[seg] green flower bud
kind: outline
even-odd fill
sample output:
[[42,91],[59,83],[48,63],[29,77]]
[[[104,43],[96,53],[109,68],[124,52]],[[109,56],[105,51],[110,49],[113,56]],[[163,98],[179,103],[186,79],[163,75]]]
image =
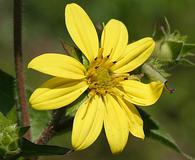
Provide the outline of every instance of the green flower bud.
[[154,52],[154,56],[153,58],[157,59],[158,63],[159,61],[163,67],[169,67],[167,66],[171,65],[171,67],[175,64],[179,63],[183,61],[190,62],[189,64],[193,64],[194,63],[185,58],[187,57],[195,55],[190,52],[190,51],[195,48],[195,44],[190,44],[186,43],[187,39],[187,36],[183,35],[181,35],[179,31],[175,31],[171,33],[170,26],[168,20],[165,18],[166,25],[167,31],[162,27],[163,36],[162,37],[160,40],[156,41],[156,47]]
[[174,63],[177,59],[182,50],[183,46],[183,43],[185,42],[175,41],[166,40],[158,42],[157,43],[155,51],[156,57],[157,59],[165,64]]
[[0,114],[0,145],[0,156],[5,157],[10,155],[15,154],[19,151],[18,141],[19,139],[18,132],[19,130],[16,124],[14,124],[1,113]]

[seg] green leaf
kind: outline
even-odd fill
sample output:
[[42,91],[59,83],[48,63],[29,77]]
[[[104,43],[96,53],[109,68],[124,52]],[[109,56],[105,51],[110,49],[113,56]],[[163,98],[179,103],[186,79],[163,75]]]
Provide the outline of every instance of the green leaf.
[[151,138],[158,141],[167,146],[173,149],[177,152],[179,153],[184,157],[189,160],[195,160],[192,157],[183,152],[174,140],[167,132],[162,129],[156,121],[152,119],[150,115],[143,110],[139,108],[138,109],[140,114],[144,122],[144,131],[145,135],[147,138]]
[[185,43],[184,42],[183,51],[181,52],[186,53],[194,49],[195,49],[195,44]]
[[63,147],[48,145],[38,145],[31,142],[26,139],[23,138],[20,144],[21,151],[22,149],[21,155],[26,156],[32,156],[49,155],[62,155],[66,154],[66,153],[71,151],[70,149]]
[[82,63],[85,67],[86,68],[90,67],[89,66],[89,62],[87,58],[82,54],[82,60],[81,61]]
[[[29,104],[28,112],[29,110],[30,122],[30,128],[32,136],[32,141],[33,141],[37,140],[40,135],[45,128],[48,124],[49,121],[51,120],[52,116],[50,111],[41,111],[35,110],[29,106],[31,105],[29,103],[28,106]],[[27,102],[29,98],[32,93],[33,92],[29,89],[27,89]],[[25,88],[30,88],[28,87],[27,87]]]
[[167,146],[168,146],[173,149],[179,153],[187,159],[189,160],[193,160],[195,158],[193,158],[182,151],[179,146],[178,146],[173,138],[166,132],[163,130],[160,129],[156,130],[151,130],[151,131],[148,137],[158,141]]
[[1,70],[0,71],[0,112],[3,112],[1,113],[7,114],[12,107],[13,107],[15,103],[14,96],[14,78],[10,75]]
[[4,128],[10,125],[15,124],[13,122],[3,115],[4,114],[0,112],[0,130],[1,132],[3,127]]
[[77,52],[75,47],[72,46],[64,42],[62,42],[62,44],[66,54],[69,55],[74,58],[78,60],[79,61],[81,61],[81,53]]
[[[15,82],[15,78],[8,74],[0,70],[0,112],[1,112],[5,115],[7,115],[8,119],[16,123],[17,119],[16,114],[17,116],[16,108],[14,107],[15,103],[15,98],[14,91],[15,85],[14,87]],[[29,107],[29,111],[31,123],[31,128],[33,140],[37,139],[42,130],[46,127],[48,122],[51,118],[51,116],[50,112],[46,111],[38,111],[34,110]],[[27,94],[27,100],[29,99],[30,95],[32,92],[29,88],[28,86],[25,86]]]
[[30,129],[30,126],[26,127],[20,127],[19,129],[19,133],[18,133],[20,138],[21,137]]
[[36,140],[40,135],[44,129],[48,124],[48,123],[51,119],[51,117],[52,117],[50,112],[48,111],[38,111],[31,108],[29,108],[30,120],[31,124],[30,122],[31,127],[32,139],[32,141]]
[[169,41],[167,41],[168,44],[171,50],[172,54],[172,60],[175,61],[181,52],[181,51],[183,47],[184,42]]
[[138,110],[144,122],[144,132],[147,137],[148,135],[149,134],[151,130],[155,130],[159,129],[159,126],[157,122],[156,122],[152,119],[151,118],[151,117],[148,113],[141,109],[142,108],[137,107]]
[[68,117],[74,117],[76,113],[76,112],[81,104],[88,98],[88,95],[85,91],[79,98],[69,105],[67,107],[65,116]]
[[190,61],[190,60],[185,58],[181,58],[179,62],[179,64],[185,65],[188,66],[195,66],[195,62]]
[[167,80],[163,74],[162,75],[161,71],[159,71],[155,68],[153,68],[155,67],[147,63],[144,64],[144,66],[143,64],[141,69],[144,74],[146,74],[149,79],[153,81],[162,81],[160,82],[165,83]]
[[6,117],[10,120],[15,123],[17,123],[17,115],[16,108],[14,105],[8,113],[7,113]]

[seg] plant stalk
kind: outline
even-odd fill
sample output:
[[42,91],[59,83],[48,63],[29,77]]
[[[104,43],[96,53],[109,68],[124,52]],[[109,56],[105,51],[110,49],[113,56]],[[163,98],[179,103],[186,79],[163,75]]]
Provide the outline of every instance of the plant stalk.
[[[18,96],[19,100],[20,108],[21,112],[22,126],[24,126],[25,127],[30,125],[29,115],[28,112],[27,107],[25,90],[24,83],[23,63],[22,58],[22,0],[14,0],[13,17],[14,22],[13,20],[14,27],[13,25],[14,33],[14,55],[15,65],[16,83],[17,90],[16,92]],[[29,139],[29,140],[31,139],[31,135],[30,130],[25,134],[25,138]]]

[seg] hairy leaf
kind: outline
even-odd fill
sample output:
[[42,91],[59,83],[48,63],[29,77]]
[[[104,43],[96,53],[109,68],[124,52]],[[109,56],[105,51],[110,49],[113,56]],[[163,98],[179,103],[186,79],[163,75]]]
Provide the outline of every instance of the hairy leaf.
[[138,109],[142,118],[144,122],[144,131],[147,138],[151,138],[162,143],[163,144],[173,149],[179,153],[184,157],[189,160],[194,160],[194,159],[182,151],[173,138],[165,131],[164,131],[156,121],[152,119],[150,115],[143,110],[139,108]]
[[66,111],[66,115],[64,116],[70,117],[74,117],[76,113],[76,112],[81,104],[86,100],[88,96],[86,92],[84,92],[78,99],[69,105],[68,106]]

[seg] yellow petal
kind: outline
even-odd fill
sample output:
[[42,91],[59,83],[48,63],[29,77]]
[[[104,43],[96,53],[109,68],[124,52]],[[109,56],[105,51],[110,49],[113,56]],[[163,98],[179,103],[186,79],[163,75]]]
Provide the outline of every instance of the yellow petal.
[[114,65],[113,65],[111,69],[116,73],[124,73],[129,72],[135,69],[141,65],[149,58],[153,51],[155,46],[155,43],[152,38],[147,37],[137,41],[131,44],[129,44],[124,52],[124,58],[123,58],[120,60]]
[[101,97],[100,97],[96,95],[91,99],[86,101],[81,105],[76,114],[74,120],[72,134],[72,144],[74,148],[74,149],[79,150],[84,149],[91,145],[97,138],[99,135],[101,131],[103,126],[104,112],[105,111],[103,106],[102,105],[103,103]]
[[128,41],[128,32],[125,26],[122,22],[118,21],[119,20],[111,19],[106,25],[103,30],[101,38],[101,46],[103,49],[103,56],[105,57],[108,55],[110,55],[111,60],[114,61],[118,60],[123,54],[125,48],[126,48]]
[[125,97],[128,101],[134,104],[142,106],[146,106],[154,104],[159,98],[162,93],[164,85],[162,82],[158,81],[152,82],[148,84],[145,84],[141,82],[133,80],[125,80],[127,81],[123,81],[119,84],[121,84],[124,90],[124,92],[127,97]]
[[28,68],[31,68],[40,72],[54,76],[63,78],[74,79],[81,79],[85,77],[85,69],[83,65],[78,61],[75,59],[69,56],[61,54],[49,53],[45,54],[43,54],[35,58],[28,64]]
[[74,3],[70,3],[72,4],[68,4],[65,9],[65,20],[67,29],[72,39],[78,47],[80,49],[90,62],[94,60],[95,56],[96,58],[98,54],[99,45],[97,33],[95,28],[92,22],[86,13],[81,7]]
[[144,139],[145,135],[144,134],[143,125],[143,121],[140,115],[135,106],[131,103],[127,101],[123,100],[119,97],[117,97],[119,104],[122,106],[126,113],[129,121],[129,130],[133,136],[134,135],[136,137],[143,139]]
[[104,120],[104,124],[106,136],[111,149],[112,153],[118,153],[122,151],[127,143],[129,130],[128,121],[127,117],[124,111],[116,100],[115,98],[114,98],[110,95],[105,95],[104,101],[105,101],[106,112]]
[[55,77],[47,81],[39,88],[34,91],[29,100],[32,107],[38,110],[48,110],[60,108],[65,106],[71,103],[79,97],[88,87],[88,86],[87,82],[83,81],[73,80]]

